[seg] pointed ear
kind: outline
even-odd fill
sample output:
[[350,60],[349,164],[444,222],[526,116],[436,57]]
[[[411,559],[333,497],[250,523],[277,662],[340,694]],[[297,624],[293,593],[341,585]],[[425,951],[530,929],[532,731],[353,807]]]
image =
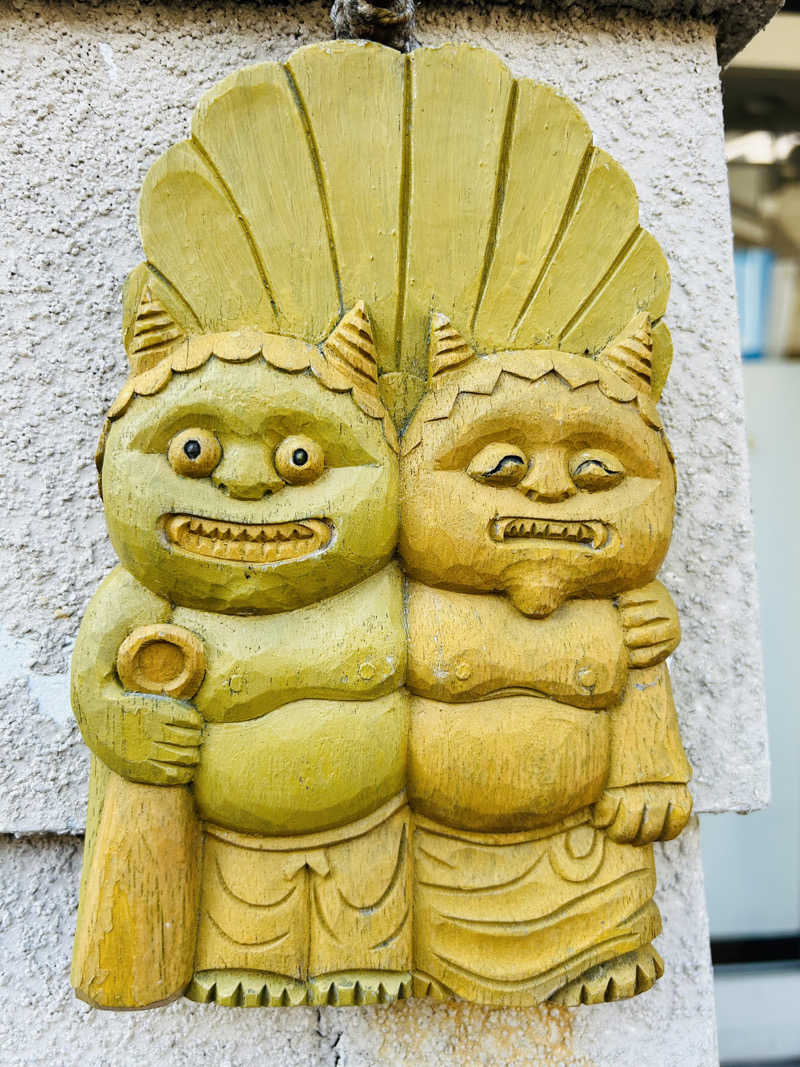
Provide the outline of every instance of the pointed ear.
[[650,396],[651,389],[653,342],[650,318],[648,312],[642,312],[634,317],[620,335],[616,338],[598,355],[597,359],[611,369],[621,378],[639,392]]
[[342,319],[322,345],[325,360],[356,387],[372,394],[378,397],[378,370],[377,355],[370,322],[364,303],[360,300]]
[[476,357],[476,354],[452,324],[448,317],[440,313],[434,313],[431,317],[428,355],[429,381],[445,371],[461,366]]
[[148,371],[161,361],[165,355],[185,338],[184,332],[159,300],[154,297],[150,284],[146,280],[138,297],[135,313],[129,327],[126,331],[126,344],[132,376]]

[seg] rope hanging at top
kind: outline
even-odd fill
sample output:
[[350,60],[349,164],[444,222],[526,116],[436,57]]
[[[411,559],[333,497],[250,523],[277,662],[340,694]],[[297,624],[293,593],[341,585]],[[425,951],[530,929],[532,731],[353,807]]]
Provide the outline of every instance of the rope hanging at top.
[[383,4],[371,3],[366,0],[335,0],[331,12],[336,37],[341,38],[370,40],[393,47],[403,52],[408,52],[418,45],[415,35],[415,0],[390,0]]

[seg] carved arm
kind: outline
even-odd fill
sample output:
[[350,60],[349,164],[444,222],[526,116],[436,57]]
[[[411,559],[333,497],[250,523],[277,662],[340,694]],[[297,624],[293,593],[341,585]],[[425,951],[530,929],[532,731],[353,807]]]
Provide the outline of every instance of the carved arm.
[[605,828],[612,840],[639,845],[674,838],[683,830],[691,814],[692,800],[686,784],[691,776],[691,769],[681,742],[667,667],[663,663],[653,667],[631,671],[624,697],[618,706],[610,711],[611,735],[610,771],[604,792],[594,807],[594,825]]

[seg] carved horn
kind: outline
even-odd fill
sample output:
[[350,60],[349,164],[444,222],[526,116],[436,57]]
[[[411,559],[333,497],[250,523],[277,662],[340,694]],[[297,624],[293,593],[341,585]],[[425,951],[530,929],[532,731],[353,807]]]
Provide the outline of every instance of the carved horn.
[[152,368],[177,344],[184,339],[185,334],[160,301],[154,298],[149,285],[145,285],[141,295],[133,326],[128,352],[132,375],[136,375]]
[[453,368],[458,367],[475,358],[476,354],[453,325],[448,317],[440,313],[435,313],[431,316],[429,348],[429,377],[432,381],[437,375]]
[[648,312],[642,312],[633,318],[623,332],[608,345],[598,356],[598,360],[606,364],[620,377],[639,392],[649,394],[651,389],[653,343],[650,318]]
[[361,300],[344,316],[323,344],[323,350],[326,360],[338,371],[353,382],[353,385],[378,396],[378,364],[371,324],[364,304]]

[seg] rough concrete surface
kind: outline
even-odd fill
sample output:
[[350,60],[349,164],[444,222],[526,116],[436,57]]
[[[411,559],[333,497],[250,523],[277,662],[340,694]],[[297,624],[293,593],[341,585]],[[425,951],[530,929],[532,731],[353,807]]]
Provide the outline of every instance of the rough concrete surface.
[[[594,11],[608,15],[619,11],[622,18],[628,18],[631,13],[661,21],[672,19],[678,20],[693,19],[705,21],[716,27],[718,60],[725,65],[762,29],[783,6],[785,0],[592,0],[592,4],[576,5],[575,0],[502,0],[508,3],[528,10],[567,11],[573,15]],[[486,0],[465,0],[484,5]],[[427,0],[426,6],[431,6],[434,0]]]
[[694,821],[676,846],[658,850],[659,893],[666,932],[656,943],[667,961],[667,973],[654,989],[629,1002],[572,1009],[491,1010],[469,1005],[445,1005],[416,1002],[385,1007],[350,1009],[227,1009],[181,1002],[145,1013],[101,1013],[72,998],[68,976],[80,864],[81,842],[74,838],[0,838],[0,975],[5,1003],[0,1018],[0,1067],[125,1067],[133,1063],[148,1067],[261,1067],[265,1063],[290,1067],[426,1067],[436,1065],[505,1067],[710,1067],[717,1063],[711,983],[697,825]]
[[[70,651],[83,608],[114,560],[105,532],[92,458],[103,413],[124,379],[125,358],[120,339],[120,286],[141,255],[135,220],[137,193],[148,168],[169,145],[187,135],[192,108],[205,90],[238,66],[288,55],[296,46],[331,35],[326,6],[309,2],[282,7],[240,3],[143,4],[110,0],[105,4],[20,2],[0,7],[0,256],[0,409],[3,419],[0,566],[5,579],[0,644],[0,831],[78,832],[83,824],[87,758],[68,710],[67,675]],[[589,18],[580,7],[554,16],[509,7],[434,6],[420,12],[418,34],[423,44],[467,39],[500,52],[516,73],[549,82],[576,100],[593,128],[596,141],[626,166],[640,193],[642,221],[661,241],[672,268],[673,288],[668,316],[677,352],[662,407],[679,462],[678,520],[671,554],[662,574],[680,607],[685,637],[672,666],[683,736],[692,762],[697,811],[745,810],[764,804],[768,788],[758,626],[721,112],[713,27],[693,21],[663,23],[621,15]]]

